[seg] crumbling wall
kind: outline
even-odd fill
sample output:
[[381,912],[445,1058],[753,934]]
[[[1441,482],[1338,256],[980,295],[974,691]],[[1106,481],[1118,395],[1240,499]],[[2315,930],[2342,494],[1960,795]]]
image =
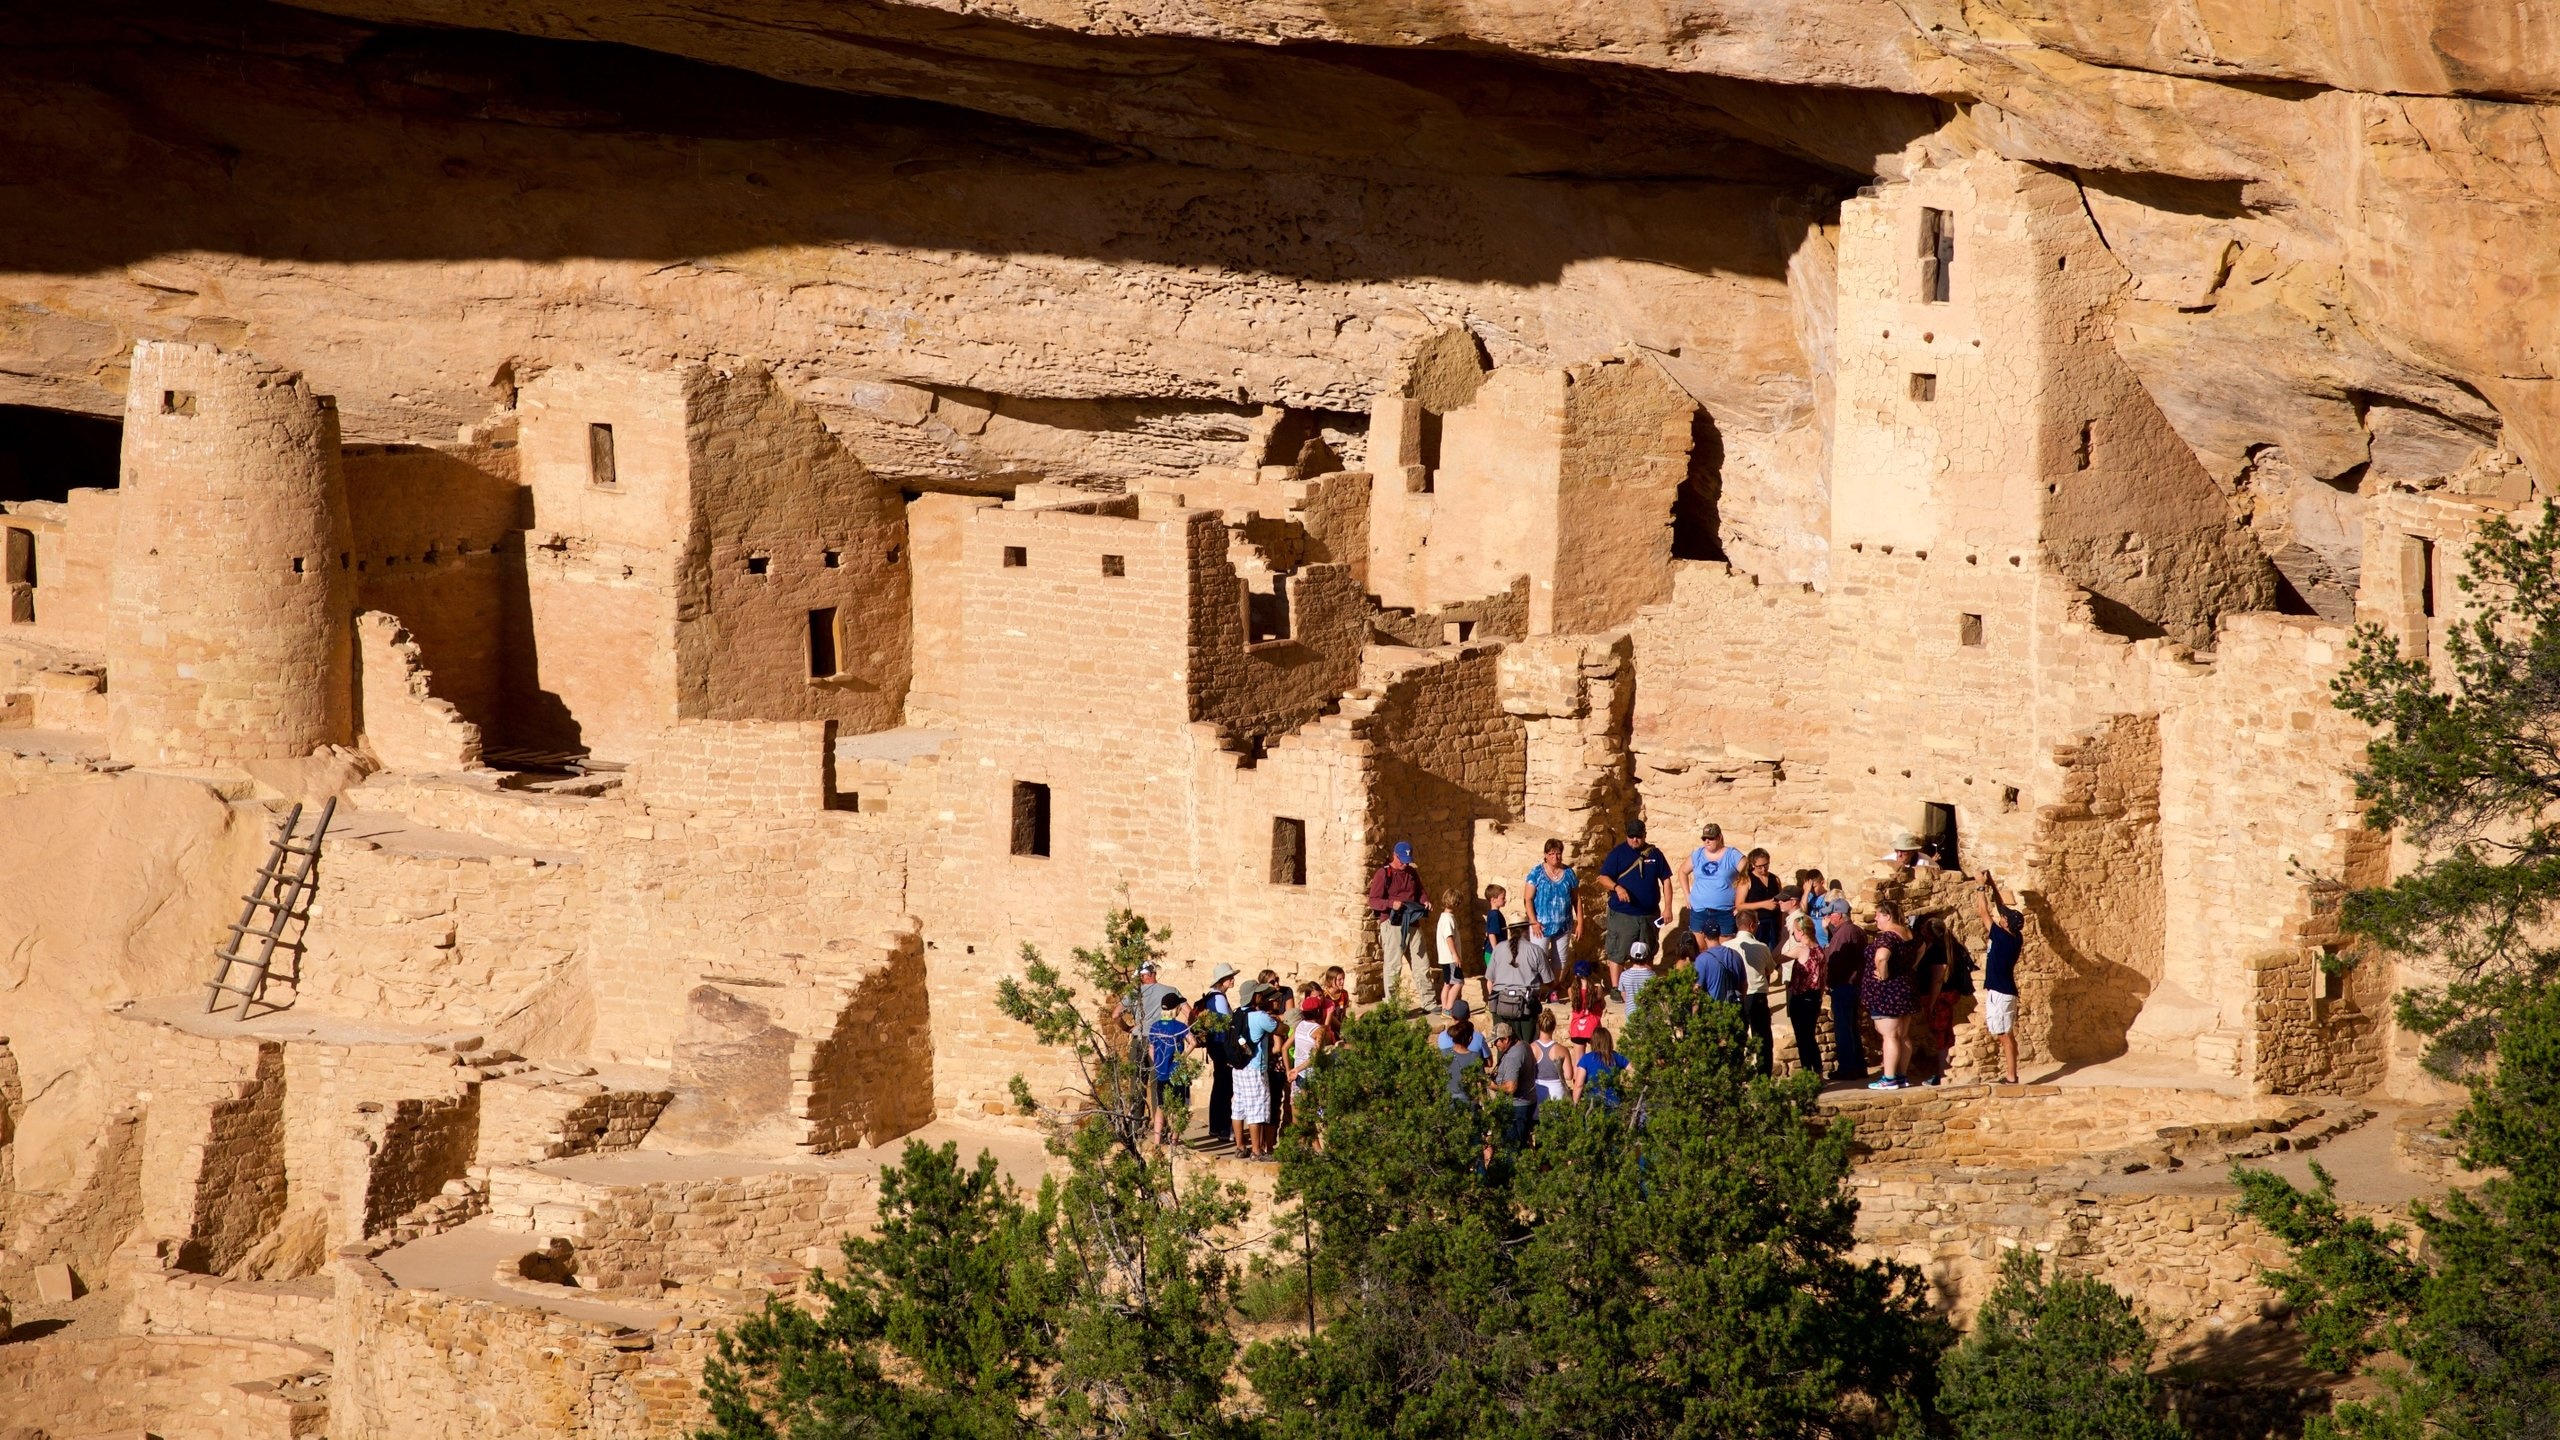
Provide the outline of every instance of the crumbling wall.
[[108,647],[110,743],[116,758],[138,763],[187,764],[299,756],[352,739],[350,602],[352,574],[339,561],[351,549],[334,407],[296,375],[208,346],[145,341],[135,348],[128,394]]
[[326,1376],[313,1384],[279,1385],[276,1380],[327,1369],[328,1353],[301,1346],[229,1337],[156,1335],[37,1339],[0,1347],[0,1415],[40,1422],[45,1433],[74,1436],[140,1432],[180,1440],[314,1440],[327,1432]]
[[838,1007],[831,1030],[813,1026],[792,1059],[793,1109],[806,1119],[801,1146],[823,1154],[857,1145],[883,1146],[933,1119],[932,1079],[934,1055],[930,1031],[921,936],[910,932],[897,936],[874,973],[848,992],[836,992],[820,1005]]
[[468,1079],[451,1051],[423,1043],[333,1044],[301,1040],[284,1045],[284,1174],[291,1217],[316,1216],[326,1242],[346,1243],[359,1237],[387,1113],[394,1113],[404,1100],[417,1103],[421,1112],[449,1113],[467,1094]]
[[661,1286],[724,1279],[736,1283],[777,1267],[833,1262],[837,1242],[848,1233],[863,1233],[877,1221],[878,1173],[867,1169],[826,1172],[789,1170],[624,1184],[582,1179],[524,1167],[501,1167],[492,1171],[490,1224],[503,1232],[568,1239],[574,1248],[580,1287],[605,1291],[635,1290],[654,1297]]
[[2167,897],[2162,866],[2160,719],[2156,716],[2121,716],[2054,753],[2063,777],[2061,797],[2037,810],[2033,869],[2026,909],[2032,916],[2020,959],[2021,1012],[2018,1036],[2022,1055],[2071,1061],[2099,1061],[2125,1052],[2127,1031],[2163,978]]
[[641,1143],[672,1096],[667,1090],[613,1088],[597,1081],[536,1072],[485,1082],[480,1088],[480,1114],[476,1160],[481,1165],[516,1164],[600,1151],[632,1149]]
[[447,1182],[461,1177],[472,1164],[477,1149],[479,1112],[476,1089],[459,1095],[360,1102],[356,1107],[356,1123],[346,1138],[345,1186],[361,1190],[361,1205],[347,1204],[338,1216],[345,1225],[336,1238],[352,1244],[381,1233],[402,1215],[440,1194]]
[[211,1103],[204,1133],[188,1157],[195,1171],[192,1214],[180,1253],[184,1267],[215,1275],[231,1272],[284,1216],[287,1199],[284,1134],[284,1065],[281,1044],[257,1045],[255,1076],[236,1083],[234,1094]]
[[1531,591],[1530,633],[1591,633],[1623,626],[1642,608],[1670,596],[1673,501],[1689,471],[1695,403],[1650,359],[1630,353],[1568,368],[1565,423],[1558,437],[1558,483],[1553,516],[1554,552],[1550,581]]
[[152,1261],[136,1261],[122,1277],[128,1291],[123,1321],[126,1332],[143,1335],[221,1336],[327,1349],[334,1345],[337,1325],[333,1280],[321,1274],[286,1280],[228,1279],[170,1268]]
[[515,739],[514,726],[531,705],[532,636],[526,631],[524,529],[532,510],[518,473],[515,424],[511,418],[436,446],[351,444],[341,449],[351,523],[355,597],[359,606],[391,616],[413,638],[441,696],[466,720],[504,743]]
[[456,705],[436,694],[420,648],[396,619],[377,610],[358,613],[356,653],[357,739],[387,770],[437,772],[467,770],[479,764],[482,751],[481,729],[463,718]]
[[342,1260],[336,1294],[344,1325],[329,1393],[329,1433],[379,1440],[478,1440],[500,1433],[624,1440],[677,1440],[706,1418],[698,1390],[702,1365],[715,1346],[710,1326],[695,1320],[654,1335],[528,1307],[397,1288],[367,1259]]

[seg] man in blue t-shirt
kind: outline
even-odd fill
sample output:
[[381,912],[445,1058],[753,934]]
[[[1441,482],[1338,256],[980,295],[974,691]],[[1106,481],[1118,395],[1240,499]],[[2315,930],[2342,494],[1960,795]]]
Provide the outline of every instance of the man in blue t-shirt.
[[1722,941],[1701,951],[1694,965],[1698,986],[1706,991],[1711,999],[1740,1004],[1749,986],[1748,972],[1742,953]]
[[1565,959],[1583,924],[1578,899],[1578,878],[1574,870],[1563,863],[1563,841],[1552,838],[1545,843],[1542,863],[1528,872],[1531,917],[1530,938],[1538,955],[1538,967],[1548,981],[1566,972]]
[[1608,894],[1604,949],[1612,988],[1618,984],[1631,945],[1640,941],[1651,943],[1661,918],[1662,885],[1674,876],[1666,856],[1646,840],[1646,827],[1641,817],[1628,820],[1625,841],[1613,848],[1602,862],[1601,877]]
[[1156,1020],[1150,1025],[1147,1037],[1151,1053],[1153,1084],[1151,1088],[1157,1143],[1169,1145],[1179,1137],[1173,1133],[1172,1116],[1177,1108],[1187,1113],[1190,1101],[1189,1082],[1175,1083],[1178,1066],[1191,1034],[1183,1013],[1185,1001],[1179,993],[1169,993],[1161,998]]
[[2017,1041],[2014,1032],[2017,1003],[2016,963],[2021,949],[2023,915],[2003,902],[1993,874],[1985,868],[1977,879],[1977,904],[1987,935],[1981,981],[1985,1028],[1995,1037],[2003,1062],[2003,1083],[2019,1084]]
[[1687,925],[1703,947],[1737,932],[1735,917],[1736,881],[1745,863],[1742,852],[1725,844],[1720,826],[1710,822],[1701,829],[1701,844],[1690,856]]

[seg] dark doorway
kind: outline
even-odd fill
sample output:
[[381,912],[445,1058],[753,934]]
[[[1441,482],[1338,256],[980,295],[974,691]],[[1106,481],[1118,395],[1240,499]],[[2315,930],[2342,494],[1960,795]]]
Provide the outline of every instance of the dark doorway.
[[809,610],[807,618],[808,634],[808,665],[811,678],[820,679],[835,678],[839,673],[838,614],[835,606]]
[[1679,560],[1723,561],[1727,558],[1721,535],[1721,467],[1724,456],[1719,430],[1703,406],[1694,412],[1692,423],[1692,446],[1686,475],[1676,494],[1672,516],[1672,557]]
[[1934,854],[1943,868],[1952,871],[1961,870],[1956,809],[1951,804],[1927,803],[1924,808],[1924,822],[1921,834],[1924,854]]
[[115,488],[120,470],[121,423],[113,419],[28,406],[0,405],[0,501],[63,500],[73,488]]

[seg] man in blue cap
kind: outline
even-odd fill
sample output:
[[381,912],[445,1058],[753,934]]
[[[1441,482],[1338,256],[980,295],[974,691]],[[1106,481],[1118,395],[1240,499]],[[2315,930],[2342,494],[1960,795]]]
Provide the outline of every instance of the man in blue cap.
[[1402,991],[1405,1003],[1428,1005],[1435,991],[1425,984],[1422,923],[1429,911],[1422,878],[1413,864],[1410,843],[1397,841],[1389,862],[1374,873],[1368,888],[1368,906],[1377,925],[1381,955],[1381,988]]

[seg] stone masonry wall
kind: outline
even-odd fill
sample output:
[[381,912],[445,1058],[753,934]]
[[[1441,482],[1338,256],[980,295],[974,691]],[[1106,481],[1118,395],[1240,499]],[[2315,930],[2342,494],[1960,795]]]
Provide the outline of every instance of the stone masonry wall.
[[311,1388],[273,1384],[273,1379],[326,1368],[328,1356],[314,1349],[248,1339],[158,1335],[41,1339],[0,1347],[0,1416],[40,1420],[43,1433],[70,1436],[147,1433],[171,1440],[302,1440],[327,1434],[328,1409]]
[[371,609],[357,614],[356,626],[357,739],[388,770],[439,772],[465,770],[478,764],[483,746],[480,729],[466,720],[451,702],[436,695],[419,646],[392,616]]
[[422,854],[331,840],[325,847],[297,988],[301,1007],[347,1018],[433,1017],[436,1023],[501,1027],[575,967],[587,944],[597,900],[591,867],[523,856]]
[[2161,869],[2159,720],[2152,716],[2121,716],[2054,753],[2064,778],[2061,798],[2038,809],[2027,912],[2031,917],[2020,959],[2022,1059],[2098,1060],[2124,1052],[2127,1032],[2162,977],[2165,894]]
[[110,743],[116,758],[137,763],[184,764],[295,757],[352,739],[350,602],[352,573],[340,562],[351,546],[339,459],[335,410],[298,376],[207,346],[144,341],[135,348],[126,407],[123,472],[108,643]]
[[676,1440],[704,1420],[698,1377],[715,1341],[702,1321],[690,1321],[655,1335],[525,1307],[395,1287],[369,1259],[340,1258],[337,1298],[344,1324],[329,1395],[329,1434],[375,1440],[483,1440],[492,1435],[538,1435],[619,1440]]
[[744,813],[769,816],[827,808],[835,722],[814,720],[688,720],[666,727],[651,738],[626,783],[626,794],[643,805],[673,809]]
[[832,992],[827,1002],[839,1006],[831,1031],[803,1034],[792,1060],[793,1110],[806,1121],[801,1145],[822,1154],[859,1145],[882,1146],[929,1122],[934,1114],[932,1076],[934,1060],[921,936],[911,932],[898,936],[883,965],[848,992]]
[[654,1296],[661,1284],[691,1284],[724,1277],[734,1280],[771,1268],[834,1262],[836,1243],[844,1234],[865,1232],[876,1220],[878,1175],[868,1170],[821,1172],[788,1170],[708,1179],[616,1184],[582,1180],[524,1167],[499,1167],[491,1170],[490,1226],[503,1232],[572,1242],[580,1286],[601,1291],[637,1290]]

